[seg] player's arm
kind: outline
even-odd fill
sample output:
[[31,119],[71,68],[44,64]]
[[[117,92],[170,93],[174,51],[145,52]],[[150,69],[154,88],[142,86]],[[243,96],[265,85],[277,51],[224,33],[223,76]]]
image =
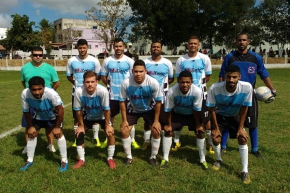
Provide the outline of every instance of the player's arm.
[[172,132],[172,127],[171,123],[172,115],[171,110],[170,112],[166,112],[165,114],[166,118],[166,125],[164,127],[165,136],[167,136],[170,132],[170,137]]
[[196,133],[203,132],[204,130],[202,126],[201,119],[201,112],[200,111],[196,111],[194,110],[193,112],[194,118],[196,125]]
[[206,75],[206,83],[209,82],[210,78],[210,75]]
[[25,81],[21,81],[23,87],[26,88]]
[[271,81],[270,77],[268,77],[263,80],[265,85],[271,90],[272,96],[266,101],[264,102],[269,103],[270,103],[275,99],[276,95],[276,89],[274,89],[274,87]]
[[64,116],[64,109],[62,104],[55,107],[56,112],[57,110],[56,122],[55,126],[53,130],[54,137],[55,136],[58,140],[58,138],[62,137],[62,135],[61,128]]
[[168,82],[170,85],[173,81],[174,83],[174,77],[172,78],[168,78]]
[[110,124],[110,110],[104,110],[103,113],[104,111],[105,123],[105,131],[107,135],[107,136],[111,136],[114,135],[114,130],[112,126]]
[[106,87],[107,85],[107,76],[103,75],[101,76],[102,82],[103,82]]
[[246,142],[248,137],[246,130],[245,132],[244,127],[244,123],[247,116],[248,107],[247,106],[243,106],[240,108],[239,115],[239,119],[240,117],[238,130],[237,135],[237,137],[243,137],[245,140]]
[[209,110],[211,118],[212,129],[211,134],[214,145],[218,145],[220,143],[221,139],[221,133],[219,129],[217,120],[216,115],[215,107],[210,107]]
[[74,85],[73,75],[69,76],[67,76],[67,80],[70,82]]
[[53,82],[52,87],[55,91],[60,85],[60,82],[58,80],[57,82]]
[[83,119],[83,114],[82,110],[78,110],[76,111],[76,115],[78,122],[78,127],[75,133],[76,135],[76,137],[78,137],[80,133],[81,135],[81,133],[85,134],[84,124]]

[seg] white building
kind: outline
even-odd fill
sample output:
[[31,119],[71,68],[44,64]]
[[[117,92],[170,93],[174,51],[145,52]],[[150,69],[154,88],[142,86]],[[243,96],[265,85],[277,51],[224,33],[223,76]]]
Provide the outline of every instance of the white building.
[[9,28],[0,28],[0,40],[5,39],[7,37],[6,34],[6,33]]

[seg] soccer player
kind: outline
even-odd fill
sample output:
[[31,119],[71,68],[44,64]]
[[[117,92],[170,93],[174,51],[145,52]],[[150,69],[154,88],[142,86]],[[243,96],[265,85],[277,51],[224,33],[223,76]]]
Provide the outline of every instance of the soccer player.
[[[41,128],[45,128],[47,130],[52,133],[57,140],[58,147],[60,152],[61,162],[59,172],[63,172],[68,170],[67,150],[66,145],[66,140],[63,134],[62,129],[62,125],[64,112],[63,103],[60,97],[56,91],[52,89],[45,86],[45,82],[43,78],[38,76],[33,76],[28,82],[29,88],[24,89],[21,96],[22,100],[22,109],[24,113],[28,126],[27,132],[28,136],[27,147],[27,156],[28,158],[24,165],[20,167],[20,170],[26,170],[33,165],[33,160],[36,146],[37,142],[37,136]],[[29,109],[33,109],[35,113],[34,117],[31,116]]]
[[[143,60],[138,60],[134,62],[133,71],[133,75],[123,81],[120,91],[120,95],[119,99],[122,118],[121,127],[122,140],[125,153],[127,157],[125,163],[126,165],[130,165],[133,160],[131,150],[131,138],[129,135],[134,123],[135,125],[141,116],[147,125],[148,124],[152,134],[151,145],[151,155],[149,161],[152,166],[156,166],[157,164],[156,156],[158,152],[160,144],[160,140],[161,126],[159,122],[160,109],[163,96],[158,81],[146,74],[146,69],[145,64]],[[155,108],[153,108],[152,101],[153,99],[156,103]],[[127,99],[129,99],[128,105],[125,104]]]
[[[212,145],[211,136],[209,112],[206,106],[207,90],[206,83],[210,80],[210,76],[212,73],[212,69],[211,62],[208,56],[199,52],[199,48],[200,44],[199,38],[196,36],[191,36],[188,41],[187,45],[188,53],[179,58],[176,63],[176,76],[179,77],[180,72],[186,70],[192,72],[193,84],[201,88],[203,92],[202,118],[203,125],[205,128],[208,141],[209,149],[209,154],[213,154],[212,148],[210,146]],[[176,130],[174,133],[174,142],[171,151],[177,151],[181,144],[179,141],[179,136],[180,138],[181,131]]]
[[[28,82],[31,78],[35,76],[39,76],[43,78],[45,81],[45,86],[49,88],[53,88],[55,90],[59,87],[60,83],[59,82],[59,78],[56,71],[54,67],[49,64],[45,63],[43,60],[43,49],[40,47],[33,47],[31,53],[31,57],[32,61],[28,63],[25,64],[21,69],[21,81],[24,88],[28,88],[29,87]],[[46,135],[48,140],[48,144],[47,148],[52,152],[56,151],[53,145],[53,137],[52,133],[48,130],[45,131],[47,131]],[[25,136],[26,142],[28,138],[27,131],[27,125],[24,115],[22,118],[22,127],[26,128]],[[26,145],[22,153],[25,154],[27,153],[27,148]],[[33,110],[31,109],[30,111],[32,115],[34,114]]]
[[195,132],[197,139],[197,145],[199,153],[200,158],[200,162],[204,170],[209,168],[208,167],[205,157],[206,145],[205,147],[204,129],[202,125],[200,110],[202,106],[203,94],[201,89],[193,84],[192,75],[190,72],[185,70],[185,71],[180,72],[178,79],[178,83],[173,86],[169,90],[165,99],[165,105],[164,110],[167,115],[167,123],[164,128],[163,145],[163,159],[161,163],[160,167],[163,168],[167,167],[169,160],[169,155],[170,149],[172,142],[172,137],[173,131],[177,130],[181,130],[183,126],[188,126],[189,130]]
[[[98,59],[88,54],[88,42],[84,39],[79,39],[77,42],[77,47],[79,54],[69,59],[67,65],[66,69],[66,73],[67,79],[71,82],[73,86],[72,91],[72,109],[73,107],[74,95],[75,89],[83,85],[83,74],[87,71],[93,71],[98,74],[100,71],[100,63]],[[94,140],[97,147],[100,147],[101,145],[98,134],[99,134],[99,125],[96,125],[93,129]],[[74,130],[75,132],[78,126],[77,118],[75,114],[75,111],[73,110],[74,126]],[[76,141],[71,145],[76,148]]]
[[[161,56],[162,50],[162,46],[161,42],[157,41],[156,41],[151,44],[151,57],[148,58],[144,60],[146,66],[147,74],[157,80],[159,84],[164,97],[168,91],[169,87],[169,83],[170,85],[174,80],[173,67],[171,61]],[[141,148],[142,150],[146,150],[148,146],[150,143],[151,130],[150,130],[148,125],[144,125],[144,142]],[[162,103],[160,115],[160,120],[161,124],[166,122],[166,119],[164,122],[165,115],[163,106],[164,102],[163,100]]]
[[[81,167],[85,164],[84,136],[87,130],[88,129],[96,127],[97,125],[101,125],[102,129],[104,129],[108,140],[108,156],[107,163],[111,169],[115,169],[116,165],[113,159],[115,149],[115,145],[114,130],[110,123],[109,93],[107,89],[98,83],[98,78],[96,73],[92,71],[86,71],[83,76],[83,87],[78,87],[76,90],[74,100],[74,109],[76,112],[77,121],[79,125],[76,131],[76,137],[77,151],[79,158],[77,162],[73,167],[73,169],[77,169]],[[85,114],[82,113],[85,112]]]
[[247,114],[248,109],[252,104],[252,97],[253,91],[252,86],[249,82],[239,81],[241,78],[240,68],[235,65],[229,65],[225,71],[225,81],[213,84],[210,88],[208,93],[208,97],[206,105],[210,108],[210,113],[212,120],[212,132],[213,148],[215,152],[216,156],[216,161],[213,165],[213,170],[219,170],[221,166],[222,162],[221,153],[220,148],[221,136],[224,128],[229,128],[232,138],[237,138],[239,146],[239,151],[241,158],[242,164],[242,168],[241,177],[244,184],[250,183],[250,177],[248,173],[248,153],[247,138],[248,138],[246,130],[244,129],[244,125]]
[[[221,81],[225,80],[225,69],[230,65],[236,65],[240,67],[241,71],[241,80],[248,82],[255,88],[256,79],[257,73],[263,81],[266,86],[272,91],[272,96],[267,102],[271,102],[276,96],[276,92],[270,79],[269,74],[264,65],[261,56],[247,49],[250,42],[247,33],[241,33],[237,36],[236,43],[237,47],[237,51],[232,52],[226,56],[222,64],[221,69],[219,75],[219,80]],[[254,96],[252,100],[253,104],[249,108],[247,116],[245,123],[245,127],[249,127],[249,133],[251,140],[251,154],[259,158],[265,158],[258,150],[258,129],[257,125],[258,121],[258,104],[257,100]],[[225,152],[228,135],[228,131],[229,130],[225,129],[223,134],[222,143],[221,141],[222,148],[222,152]]]
[[[110,95],[111,120],[111,123],[114,124],[114,119],[116,115],[120,113],[119,101],[120,87],[123,80],[127,78],[131,75],[134,62],[135,61],[125,55],[124,54],[125,45],[122,39],[120,38],[115,38],[113,47],[115,54],[105,59],[103,62],[100,74],[103,82],[107,87],[109,91]],[[132,145],[134,149],[139,149],[140,147],[136,141],[135,140],[135,128],[134,125],[131,131]],[[107,144],[107,141],[105,141],[102,146],[102,148],[105,148]]]

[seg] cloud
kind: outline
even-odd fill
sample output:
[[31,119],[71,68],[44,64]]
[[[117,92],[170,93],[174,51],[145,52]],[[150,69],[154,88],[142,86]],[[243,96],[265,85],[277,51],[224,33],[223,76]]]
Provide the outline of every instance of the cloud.
[[10,15],[4,14],[0,14],[0,28],[9,28],[13,25],[11,25],[12,19]]
[[3,14],[9,14],[11,9],[15,7],[20,5],[20,0],[3,0],[5,1],[1,1],[0,6],[0,13]]
[[38,16],[42,15],[39,13],[41,12],[38,8],[36,11],[36,15]]

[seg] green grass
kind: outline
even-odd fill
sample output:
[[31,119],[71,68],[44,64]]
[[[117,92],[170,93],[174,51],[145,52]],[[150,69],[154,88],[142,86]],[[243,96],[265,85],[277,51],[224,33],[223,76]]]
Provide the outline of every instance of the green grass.
[[[260,114],[259,125],[259,147],[266,159],[262,160],[249,155],[249,167],[252,183],[244,186],[238,177],[241,167],[241,163],[236,140],[229,140],[227,153],[223,156],[224,164],[218,172],[210,170],[204,172],[199,165],[195,136],[185,128],[181,135],[182,148],[177,152],[170,152],[170,168],[163,170],[151,167],[148,163],[150,151],[132,150],[134,161],[130,167],[125,167],[122,162],[126,156],[123,149],[119,130],[120,116],[117,116],[115,125],[116,143],[115,159],[117,166],[117,170],[110,170],[106,164],[107,151],[94,147],[91,142],[92,130],[86,136],[86,165],[78,170],[71,170],[77,156],[76,149],[71,147],[74,138],[72,127],[73,123],[70,104],[65,109],[64,132],[67,140],[69,163],[69,171],[65,173],[58,173],[60,156],[58,151],[54,153],[50,153],[46,150],[47,142],[43,129],[40,133],[34,159],[34,165],[25,172],[19,171],[19,167],[23,164],[27,156],[20,154],[25,144],[23,129],[1,139],[0,151],[1,155],[0,170],[0,192],[108,192],[132,192],[136,193],[143,192],[222,192],[290,192],[289,177],[289,169],[290,165],[289,158],[290,153],[289,146],[290,129],[289,124],[290,119],[289,110],[290,102],[288,98],[289,79],[290,69],[270,69],[271,79],[277,90],[278,95],[276,100],[270,104],[259,103]],[[5,71],[0,71],[0,134],[19,125],[22,113],[20,96],[22,89],[19,72]],[[64,72],[59,72],[61,85],[58,91],[64,103],[68,105],[71,101],[71,85],[66,79]],[[136,139],[141,146],[143,139],[142,120],[136,127]],[[217,80],[218,71],[214,69],[209,86]],[[207,160],[210,165],[214,162],[215,156],[207,155]],[[161,161],[162,148],[160,146],[158,160]],[[105,138],[103,130],[100,134],[101,142]],[[262,82],[258,79],[257,86],[263,86]],[[53,142],[57,148],[56,141]]]

